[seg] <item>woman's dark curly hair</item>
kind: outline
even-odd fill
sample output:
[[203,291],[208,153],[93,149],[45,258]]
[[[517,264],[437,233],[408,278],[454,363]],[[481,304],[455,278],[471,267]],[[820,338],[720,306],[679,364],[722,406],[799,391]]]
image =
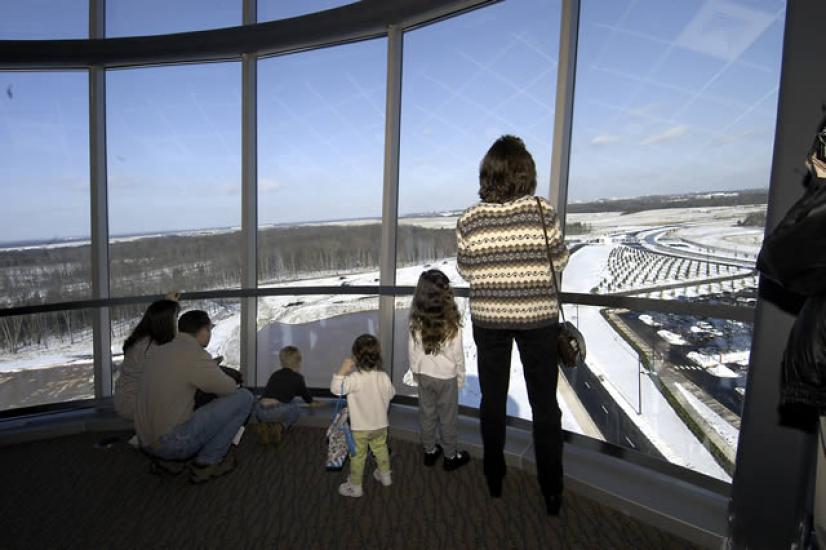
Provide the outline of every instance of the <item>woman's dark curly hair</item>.
[[487,152],[480,165],[480,186],[479,195],[484,202],[491,203],[506,203],[526,195],[533,195],[536,188],[536,170],[534,161],[521,139],[511,135],[505,135],[497,139]]
[[374,336],[369,334],[363,334],[354,341],[352,348],[352,355],[357,368],[362,371],[377,370],[382,370],[382,360],[380,346],[378,339]]
[[426,354],[438,354],[444,344],[456,336],[461,325],[460,315],[454,299],[454,293],[447,276],[441,271],[437,269],[431,269],[421,274],[417,286],[412,303],[410,314],[409,329],[414,341],[421,342]]

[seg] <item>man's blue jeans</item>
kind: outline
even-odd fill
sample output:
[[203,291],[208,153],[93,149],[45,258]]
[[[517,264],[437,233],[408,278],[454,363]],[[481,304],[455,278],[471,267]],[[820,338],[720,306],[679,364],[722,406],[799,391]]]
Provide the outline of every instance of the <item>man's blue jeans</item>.
[[289,428],[297,421],[301,414],[301,410],[297,403],[293,402],[287,403],[281,403],[269,406],[265,406],[260,401],[255,404],[255,416],[259,422],[274,423],[281,423],[285,428]]
[[198,464],[216,464],[225,457],[238,430],[248,420],[254,400],[253,394],[248,389],[239,389],[235,393],[217,398],[202,407],[196,409],[189,420],[176,426],[169,432],[160,437],[157,444],[146,450],[152,454],[164,460],[185,460],[195,456]]

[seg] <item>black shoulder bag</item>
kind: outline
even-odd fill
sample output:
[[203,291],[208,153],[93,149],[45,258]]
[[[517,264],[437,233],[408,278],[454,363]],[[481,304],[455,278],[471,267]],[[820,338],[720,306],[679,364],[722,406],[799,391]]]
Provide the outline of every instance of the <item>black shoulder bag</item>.
[[586,347],[584,338],[580,331],[571,323],[565,320],[564,312],[562,308],[559,285],[553,261],[542,204],[539,198],[535,197],[539,211],[545,242],[547,255],[550,267],[552,282],[557,299],[560,313],[562,320],[558,337],[557,348],[559,363],[565,367],[576,367],[586,359]]

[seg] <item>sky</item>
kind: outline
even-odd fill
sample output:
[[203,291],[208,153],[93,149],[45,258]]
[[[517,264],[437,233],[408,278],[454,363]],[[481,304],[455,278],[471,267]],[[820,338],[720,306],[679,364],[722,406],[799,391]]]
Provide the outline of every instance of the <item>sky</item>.
[[[570,201],[655,194],[767,187],[776,113],[785,2],[777,0],[583,0],[579,38],[569,192]],[[399,206],[401,214],[461,209],[477,200],[479,162],[492,142],[505,132],[522,136],[537,163],[539,195],[548,193],[559,43],[560,0],[506,0],[500,3],[409,32],[404,37]],[[107,137],[110,231],[112,235],[238,226],[241,212],[241,68],[238,62],[111,70],[107,75]],[[260,60],[258,78],[259,221],[261,225],[380,216],[383,171],[387,39],[375,40]],[[86,72],[0,72],[0,242],[79,237],[89,234],[88,86]],[[177,32],[240,24],[241,0],[108,0],[108,36]],[[87,33],[85,0],[0,1],[0,39],[81,38]],[[259,0],[259,19],[278,19],[349,3],[345,1]]]

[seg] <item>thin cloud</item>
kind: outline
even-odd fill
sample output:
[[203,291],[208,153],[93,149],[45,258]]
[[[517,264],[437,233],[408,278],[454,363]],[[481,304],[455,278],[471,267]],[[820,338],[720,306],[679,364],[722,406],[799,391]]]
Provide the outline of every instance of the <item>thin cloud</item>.
[[687,127],[683,125],[679,125],[667,129],[660,133],[652,135],[644,139],[641,143],[644,145],[648,145],[657,144],[681,138],[687,133]]
[[620,136],[614,135],[605,134],[595,136],[591,141],[591,145],[596,146],[603,146],[612,144],[620,142],[621,140]]
[[269,178],[263,178],[259,180],[258,187],[259,192],[272,192],[277,191],[283,188],[284,184],[282,182]]

